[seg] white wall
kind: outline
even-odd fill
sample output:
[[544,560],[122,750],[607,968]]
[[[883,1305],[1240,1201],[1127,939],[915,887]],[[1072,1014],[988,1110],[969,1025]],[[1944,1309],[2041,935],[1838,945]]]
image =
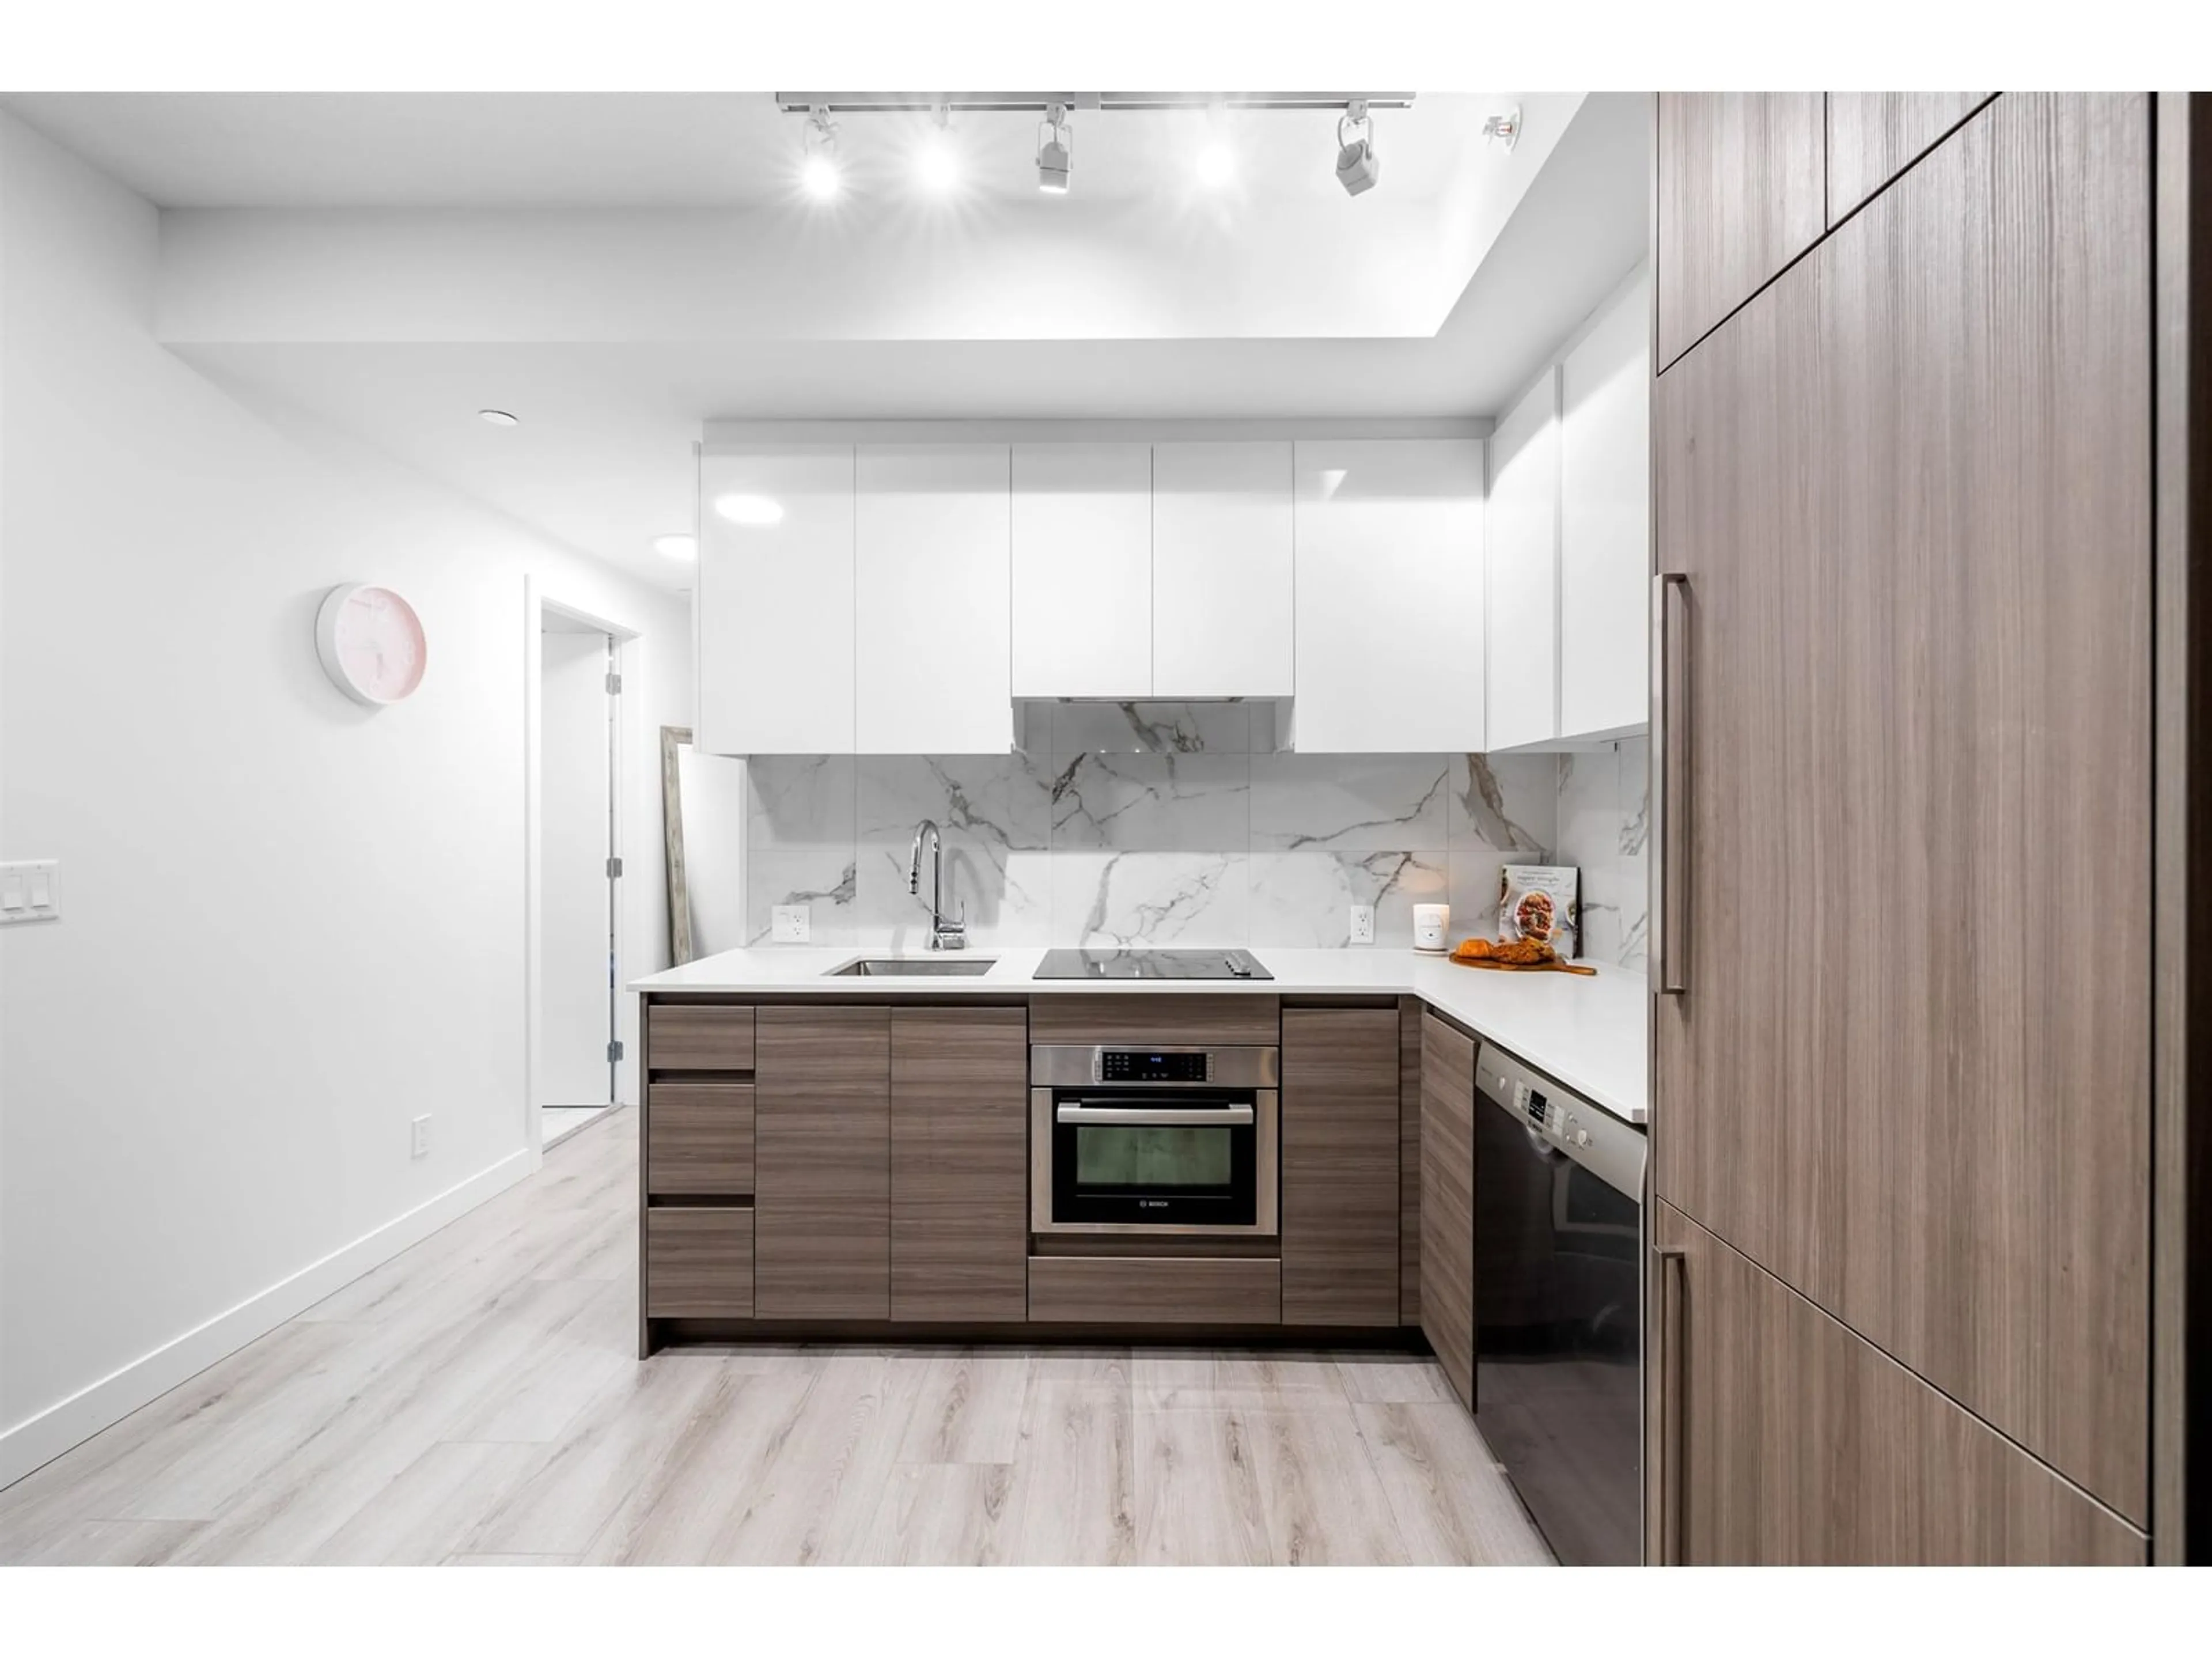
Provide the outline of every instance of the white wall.
[[[63,860],[65,911],[60,922],[0,933],[0,1480],[9,1479],[167,1388],[526,1170],[525,697],[537,623],[528,590],[639,631],[653,708],[639,724],[684,721],[690,646],[683,602],[645,588],[284,411],[240,401],[154,343],[149,328],[159,225],[153,207],[0,113],[0,851]],[[310,627],[322,592],[346,578],[386,580],[413,599],[429,635],[428,675],[410,702],[374,713],[341,699],[318,667]],[[656,762],[626,768],[631,972],[662,961]],[[433,1115],[431,1152],[409,1160],[408,1120]]]

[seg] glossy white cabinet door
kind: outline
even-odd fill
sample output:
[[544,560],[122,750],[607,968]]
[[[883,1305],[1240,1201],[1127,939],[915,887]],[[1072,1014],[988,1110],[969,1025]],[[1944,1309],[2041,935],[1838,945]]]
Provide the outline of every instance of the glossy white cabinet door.
[[1012,446],[1012,632],[1011,692],[1016,697],[1143,698],[1152,695],[1152,448],[1148,443],[1045,443]]
[[1310,752],[1422,752],[1480,750],[1484,744],[1484,457],[1481,440],[1330,440],[1296,444],[1296,696],[1292,727],[1294,747]]
[[[702,456],[699,567],[696,589],[697,669],[696,742],[706,751],[726,754],[836,754],[854,752],[854,452],[851,446],[769,447],[751,454]],[[736,523],[715,505],[727,499],[748,516],[776,515],[770,523]]]
[[1010,669],[1011,500],[1007,445],[860,446],[856,455],[856,746],[862,754],[965,754],[1008,751],[1012,744]]
[[1647,280],[1638,280],[1611,302],[1562,366],[1560,730],[1565,738],[1616,732],[1649,724],[1650,442],[1650,295]]
[[1559,537],[1559,479],[1557,366],[1553,367],[1498,422],[1489,441],[1487,697],[1487,747],[1494,750],[1558,738]]
[[1288,441],[1160,443],[1152,451],[1152,695],[1161,698],[1285,697],[1293,693],[1293,447]]

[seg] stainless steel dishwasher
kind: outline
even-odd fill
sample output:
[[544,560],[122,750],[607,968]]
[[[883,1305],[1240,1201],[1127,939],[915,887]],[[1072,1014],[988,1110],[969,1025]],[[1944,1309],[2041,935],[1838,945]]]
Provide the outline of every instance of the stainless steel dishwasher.
[[1478,1056],[1475,1125],[1476,1422],[1555,1553],[1566,1565],[1636,1565],[1641,1560],[1641,1203],[1647,1140],[1643,1132],[1571,1093],[1504,1051],[1486,1042]]

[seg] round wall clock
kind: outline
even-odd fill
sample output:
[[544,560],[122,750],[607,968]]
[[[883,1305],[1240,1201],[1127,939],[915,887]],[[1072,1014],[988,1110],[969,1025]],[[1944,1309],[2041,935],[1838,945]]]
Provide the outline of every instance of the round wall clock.
[[323,601],[317,620],[317,646],[322,665],[333,683],[353,700],[372,707],[396,703],[413,693],[420,684],[426,666],[427,647],[422,623],[413,608],[396,591],[370,584],[347,584],[333,588]]

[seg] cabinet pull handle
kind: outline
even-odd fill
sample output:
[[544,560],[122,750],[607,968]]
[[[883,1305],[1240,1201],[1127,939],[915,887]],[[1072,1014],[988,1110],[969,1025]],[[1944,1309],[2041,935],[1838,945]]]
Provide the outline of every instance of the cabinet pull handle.
[[1657,843],[1650,865],[1647,931],[1647,968],[1650,988],[1654,995],[1680,994],[1686,991],[1685,933],[1681,917],[1671,911],[1687,882],[1687,845],[1683,830],[1674,822],[1674,790],[1670,771],[1677,756],[1687,753],[1673,685],[1681,665],[1670,647],[1671,597],[1678,589],[1686,592],[1688,576],[1680,573],[1662,573],[1652,577],[1650,663],[1651,678],[1650,827]]
[[1683,1527],[1682,1495],[1686,1484],[1681,1466],[1683,1417],[1682,1292],[1687,1255],[1682,1249],[1661,1249],[1654,1251],[1660,1270],[1662,1347],[1660,1379],[1661,1480],[1659,1565],[1680,1565],[1682,1561]]

